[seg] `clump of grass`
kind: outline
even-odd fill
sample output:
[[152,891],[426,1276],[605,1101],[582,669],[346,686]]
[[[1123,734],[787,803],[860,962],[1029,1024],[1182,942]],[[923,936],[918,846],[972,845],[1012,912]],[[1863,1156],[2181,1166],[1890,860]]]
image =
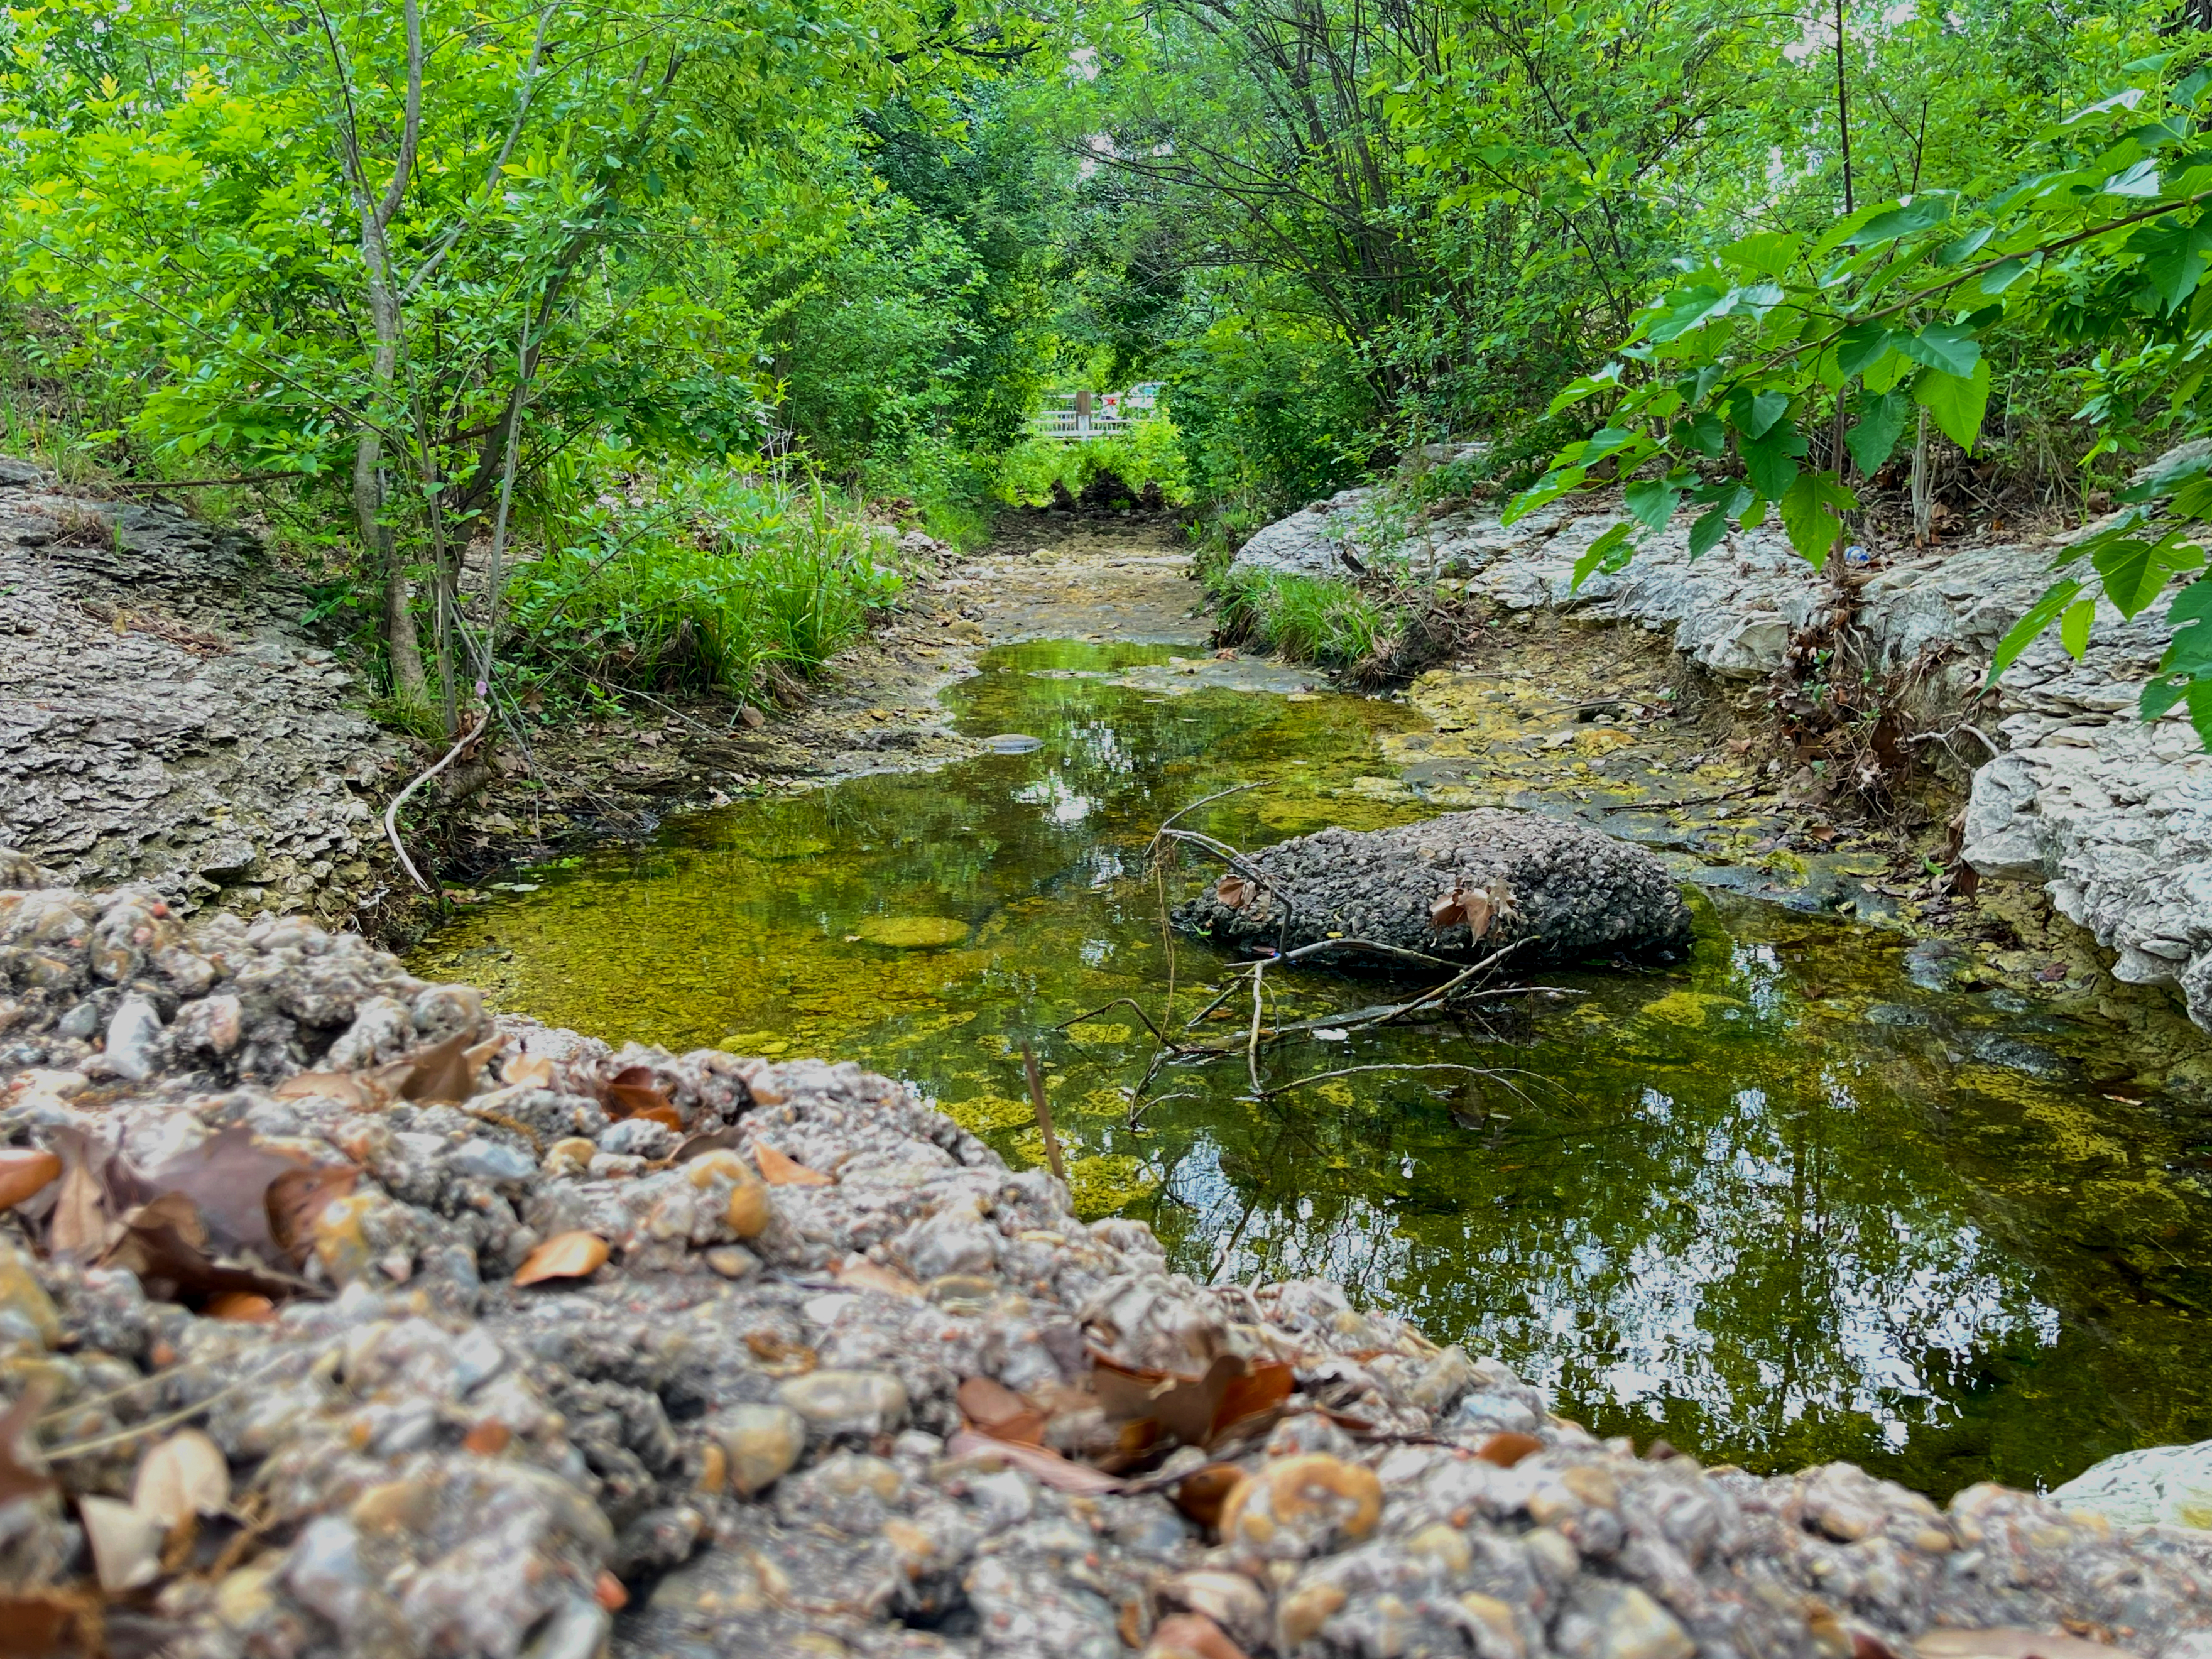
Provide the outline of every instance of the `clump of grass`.
[[1274,653],[1289,661],[1342,670],[1354,668],[1378,658],[1390,630],[1389,615],[1373,598],[1347,584],[1266,570],[1231,568],[1218,575],[1213,589],[1218,608],[1217,635],[1223,643],[1252,646]]
[[633,475],[587,499],[553,480],[537,505],[546,553],[518,568],[507,588],[518,652],[536,658],[553,676],[576,675],[618,690],[726,696],[760,702],[778,681],[810,677],[865,630],[870,611],[891,603],[901,586],[879,532],[814,485],[776,477],[764,468],[739,464],[646,480]]

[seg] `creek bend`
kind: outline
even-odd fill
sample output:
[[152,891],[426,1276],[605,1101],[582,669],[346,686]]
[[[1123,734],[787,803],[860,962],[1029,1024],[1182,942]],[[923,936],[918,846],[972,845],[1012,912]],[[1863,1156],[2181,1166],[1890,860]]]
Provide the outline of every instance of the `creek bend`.
[[[1388,777],[1382,748],[1430,726],[1403,704],[1297,690],[1298,676],[1155,646],[1048,641],[999,647],[944,699],[962,732],[1040,738],[927,773],[881,774],[673,820],[648,848],[609,848],[525,872],[428,939],[410,967],[484,985],[502,1007],[620,1041],[854,1060],[907,1081],[1019,1165],[1044,1161],[1023,1086],[1021,1042],[1037,1045],[1079,1212],[1142,1218],[1194,1278],[1330,1277],[1445,1341],[1499,1354],[1601,1434],[1626,1433],[1763,1472],[1844,1458],[1942,1498],[1978,1479],[2047,1487],[2113,1451],[2212,1436],[2212,1200],[2203,1178],[2212,1127],[2197,1104],[2087,1080],[2110,1031],[2060,1018],[2006,991],[1963,989],[1942,958],[1891,932],[1746,897],[1721,883],[1693,896],[1698,936],[1690,959],[1660,969],[1544,970],[1542,981],[1574,993],[1477,1030],[1444,1022],[1291,1045],[1275,1073],[1446,1058],[1516,1069],[1509,1086],[1374,1072],[1257,1102],[1240,1064],[1164,1073],[1137,1126],[1129,1108],[1152,1042],[1126,1008],[1055,1031],[1058,1023],[1123,995],[1158,1014],[1173,973],[1178,1021],[1209,1000],[1229,957],[1190,938],[1166,940],[1144,848],[1162,818],[1219,788],[1260,781],[1185,821],[1247,848],[1326,826],[1376,828],[1431,812]],[[1271,1018],[1304,1019],[1376,1001],[1373,981],[1282,975]]]

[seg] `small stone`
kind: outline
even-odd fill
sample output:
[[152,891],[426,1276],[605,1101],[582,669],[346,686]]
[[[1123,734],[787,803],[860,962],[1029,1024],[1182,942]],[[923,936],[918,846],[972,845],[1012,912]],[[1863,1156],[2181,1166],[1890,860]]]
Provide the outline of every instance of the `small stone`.
[[715,1419],[711,1430],[726,1460],[728,1486],[742,1495],[750,1496],[775,1481],[794,1466],[806,1444],[806,1424],[798,1412],[786,1406],[743,1405],[727,1408]]
[[710,1248],[702,1254],[711,1270],[727,1279],[738,1282],[760,1271],[760,1259],[742,1245],[726,1245]]
[[562,1176],[580,1176],[587,1170],[599,1149],[595,1142],[581,1137],[568,1137],[556,1141],[546,1153],[544,1166],[549,1172]]
[[1467,1570],[1472,1560],[1472,1550],[1462,1531],[1439,1522],[1421,1529],[1407,1540],[1405,1547],[1408,1553],[1433,1559],[1454,1576]]
[[667,1157],[675,1148],[678,1134],[665,1123],[653,1118],[632,1117],[611,1125],[597,1138],[599,1151],[615,1156],[639,1157],[650,1161]]
[[58,1344],[63,1332],[58,1315],[52,1301],[33,1274],[29,1261],[14,1247],[0,1243],[0,1349],[33,1344],[40,1349],[51,1349]]
[[1334,1583],[1317,1583],[1293,1592],[1282,1599],[1277,1613],[1280,1638],[1279,1646],[1286,1651],[1297,1648],[1318,1632],[1329,1617],[1340,1609],[1348,1599],[1346,1590]]
[[159,1014],[145,997],[133,994],[124,997],[109,1022],[106,1040],[106,1067],[116,1074],[133,1081],[144,1081],[154,1071],[155,1048],[162,1031]]
[[908,1406],[905,1388],[896,1376],[879,1372],[823,1369],[782,1382],[778,1394],[784,1404],[802,1416],[814,1431],[826,1437],[844,1434],[872,1436],[894,1430],[902,1423]]
[[1553,1632],[1553,1645],[1564,1659],[1695,1659],[1697,1647],[1673,1616],[1641,1589],[1603,1580],[1589,1580],[1577,1585]]
[[485,1138],[477,1137],[463,1141],[445,1157],[447,1169],[465,1178],[483,1180],[498,1185],[526,1182],[537,1170],[532,1158],[521,1149]]

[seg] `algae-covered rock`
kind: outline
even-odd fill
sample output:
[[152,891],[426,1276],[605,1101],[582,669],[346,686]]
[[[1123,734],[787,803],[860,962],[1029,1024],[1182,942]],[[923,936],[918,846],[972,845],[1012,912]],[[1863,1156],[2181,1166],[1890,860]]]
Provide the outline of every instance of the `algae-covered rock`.
[[1472,961],[1519,939],[1518,962],[1672,953],[1688,948],[1692,919],[1670,874],[1655,854],[1587,827],[1528,813],[1481,808],[1371,833],[1331,829],[1277,844],[1250,855],[1260,881],[1231,877],[1177,908],[1178,924],[1225,941],[1299,946],[1329,938],[1357,939],[1454,960]]

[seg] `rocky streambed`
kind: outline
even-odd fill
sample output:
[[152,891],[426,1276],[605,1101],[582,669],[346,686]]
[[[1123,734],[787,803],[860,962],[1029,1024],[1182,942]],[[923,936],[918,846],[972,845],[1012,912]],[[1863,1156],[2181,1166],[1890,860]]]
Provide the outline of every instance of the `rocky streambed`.
[[9,988],[0,1007],[0,1601],[11,1646],[221,1656],[967,1655],[1686,1659],[1705,1656],[2212,1655],[2212,1534],[2111,1522],[1988,1484],[1936,1503],[1839,1464],[1766,1479],[1581,1429],[1494,1359],[1437,1344],[1320,1279],[1202,1285],[1170,1271],[1149,1229],[1121,1218],[1085,1224],[1048,1174],[1018,1170],[902,1085],[851,1066],[625,1047],[488,1012],[472,988],[423,981],[363,941],[294,919],[179,921],[151,888],[72,890],[11,858],[0,914]]

